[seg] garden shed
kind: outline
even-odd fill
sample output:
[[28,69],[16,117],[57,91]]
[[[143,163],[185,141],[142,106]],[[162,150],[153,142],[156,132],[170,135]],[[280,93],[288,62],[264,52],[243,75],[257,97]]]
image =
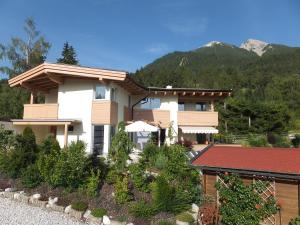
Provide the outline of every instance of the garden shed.
[[221,174],[228,173],[234,173],[239,175],[243,180],[246,185],[254,182],[268,181],[268,186],[262,197],[266,198],[270,195],[273,195],[280,206],[280,210],[277,214],[266,219],[262,224],[269,225],[287,225],[291,219],[299,216],[300,212],[300,149],[296,149],[260,147],[243,147],[211,146],[203,150],[192,160],[192,165],[200,169],[202,176],[202,183],[204,191],[207,195],[211,195],[218,203],[218,192],[215,187],[217,181],[222,182],[222,178]]

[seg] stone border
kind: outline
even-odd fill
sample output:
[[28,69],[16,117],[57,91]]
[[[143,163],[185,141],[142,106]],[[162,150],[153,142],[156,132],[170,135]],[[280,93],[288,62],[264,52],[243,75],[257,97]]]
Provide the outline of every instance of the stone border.
[[22,191],[15,191],[17,190],[10,188],[6,188],[8,189],[2,190],[0,188],[0,198],[7,198],[14,201],[22,203],[24,203],[31,206],[38,207],[45,210],[50,210],[62,213],[67,214],[71,217],[81,222],[87,222],[95,224],[104,225],[134,225],[131,223],[124,223],[117,221],[112,220],[107,216],[106,215],[101,218],[97,218],[91,215],[91,211],[88,209],[85,211],[79,211],[72,209],[70,205],[66,207],[55,204],[58,200],[58,198],[51,198],[51,197],[47,200],[39,200],[41,199],[41,195],[39,194],[35,194],[31,196],[30,196]]

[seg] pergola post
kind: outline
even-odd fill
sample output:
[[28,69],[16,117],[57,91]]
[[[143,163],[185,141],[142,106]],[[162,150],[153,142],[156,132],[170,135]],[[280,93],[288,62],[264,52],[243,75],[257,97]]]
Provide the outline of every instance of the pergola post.
[[67,147],[68,143],[68,125],[69,124],[65,123],[64,132],[64,147]]
[[31,92],[30,97],[30,104],[34,104],[34,94],[35,93]]

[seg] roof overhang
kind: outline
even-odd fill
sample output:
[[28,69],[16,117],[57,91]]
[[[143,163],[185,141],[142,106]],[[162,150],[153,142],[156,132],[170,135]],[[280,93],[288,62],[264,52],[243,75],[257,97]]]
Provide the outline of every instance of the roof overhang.
[[216,128],[212,127],[193,126],[180,126],[179,128],[181,129],[183,133],[192,133],[209,134],[217,134],[219,132]]
[[30,125],[32,126],[37,125],[35,126],[42,125],[58,126],[61,125],[69,125],[74,124],[82,122],[81,121],[73,119],[15,119],[10,121],[14,122],[13,123],[13,125],[27,126]]

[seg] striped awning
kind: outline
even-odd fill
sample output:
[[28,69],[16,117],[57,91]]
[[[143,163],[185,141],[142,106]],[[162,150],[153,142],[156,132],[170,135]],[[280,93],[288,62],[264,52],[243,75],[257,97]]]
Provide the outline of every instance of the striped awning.
[[209,134],[214,134],[218,133],[218,130],[216,128],[212,127],[201,127],[203,126],[199,127],[193,126],[194,127],[188,126],[181,126],[178,128],[181,128],[182,132],[185,133],[192,133]]

